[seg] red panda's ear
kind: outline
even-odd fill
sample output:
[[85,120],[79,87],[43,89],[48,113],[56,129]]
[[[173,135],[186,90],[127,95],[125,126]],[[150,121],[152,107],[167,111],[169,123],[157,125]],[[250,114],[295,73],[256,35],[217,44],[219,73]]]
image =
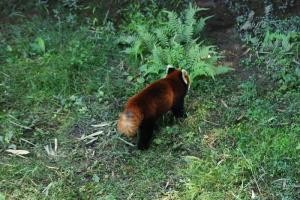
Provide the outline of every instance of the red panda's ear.
[[189,89],[190,87],[190,81],[188,73],[186,70],[183,69],[181,70],[182,74],[182,78],[184,82],[188,87]]
[[174,71],[176,69],[171,65],[167,65],[166,73],[167,75]]

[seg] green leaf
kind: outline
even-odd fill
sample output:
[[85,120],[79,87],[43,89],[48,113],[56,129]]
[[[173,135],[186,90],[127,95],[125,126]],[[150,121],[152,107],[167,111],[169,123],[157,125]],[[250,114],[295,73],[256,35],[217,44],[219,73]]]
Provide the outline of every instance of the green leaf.
[[220,67],[215,67],[215,75],[224,74],[234,70],[235,69],[225,66],[218,66]]
[[94,174],[92,178],[93,181],[97,183],[101,180],[100,179],[98,175]]
[[145,79],[142,77],[141,77],[137,79],[137,82],[141,84],[145,82]]
[[10,45],[7,45],[6,49],[8,52],[12,52],[13,49],[12,48]]
[[4,194],[0,192],[0,200],[5,200],[5,198]]
[[40,37],[39,37],[37,38],[36,38],[34,42],[30,44],[31,47],[34,52],[37,53],[42,54],[40,53],[45,53],[45,44],[44,40]]
[[133,76],[128,76],[127,79],[128,81],[132,81],[133,80]]

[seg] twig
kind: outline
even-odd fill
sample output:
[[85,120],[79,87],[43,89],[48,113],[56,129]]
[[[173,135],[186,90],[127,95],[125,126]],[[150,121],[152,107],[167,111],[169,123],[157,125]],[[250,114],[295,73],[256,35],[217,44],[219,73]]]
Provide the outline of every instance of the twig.
[[[15,125],[28,130],[29,130],[33,129],[31,128],[30,127],[19,124],[10,120],[8,120],[9,122]],[[17,121],[17,119],[11,115],[8,115],[9,117]]]
[[300,188],[300,185],[293,185],[294,188]]
[[135,145],[119,137],[117,137],[118,139],[130,146],[134,147]]
[[133,193],[129,194],[129,196],[127,198],[127,200],[129,200],[133,198],[131,197],[135,194]]
[[229,108],[227,104],[226,104],[224,100],[221,99],[221,102],[224,106],[225,107],[228,109]]
[[98,138],[97,136],[96,138],[92,138],[90,141],[86,142],[86,144],[90,144],[97,140]]
[[29,141],[25,139],[21,138],[20,140],[25,142],[36,147],[36,145]]
[[244,52],[243,51],[242,56],[246,55],[251,49],[249,48]]
[[56,137],[54,140],[54,151],[57,152],[58,146],[58,142]]
[[211,124],[218,126],[221,125],[214,122],[209,121],[205,119],[202,121],[204,121]]
[[104,123],[92,125],[91,126],[95,128],[98,128],[110,125],[112,123],[110,122],[104,122]]
[[300,63],[294,59],[293,58],[293,62],[296,64],[300,65]]
[[24,159],[29,159],[27,157],[17,154],[7,154],[10,156],[18,156]]
[[1,71],[1,73],[7,77],[11,77],[5,73]]
[[31,128],[17,123],[10,120],[8,120],[9,122],[19,127],[29,130],[31,130]]
[[45,165],[48,169],[52,169],[59,170],[59,168],[58,167],[54,167]]
[[285,178],[282,178],[272,181],[272,183],[281,182],[282,181],[286,181],[290,179]]
[[83,136],[79,139],[82,140],[89,139],[93,139],[94,137],[99,135],[103,135],[103,131],[98,131],[96,132],[95,132],[91,134],[86,136]]

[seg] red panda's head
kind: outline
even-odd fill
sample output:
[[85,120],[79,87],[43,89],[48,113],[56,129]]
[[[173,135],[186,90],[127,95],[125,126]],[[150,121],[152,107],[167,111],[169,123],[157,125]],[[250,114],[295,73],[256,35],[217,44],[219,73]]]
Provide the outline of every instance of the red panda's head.
[[183,81],[188,87],[189,90],[190,86],[190,79],[187,71],[183,69],[180,70],[175,68],[171,65],[168,65],[167,68],[167,76],[173,72],[176,71],[180,73],[181,73],[181,77]]

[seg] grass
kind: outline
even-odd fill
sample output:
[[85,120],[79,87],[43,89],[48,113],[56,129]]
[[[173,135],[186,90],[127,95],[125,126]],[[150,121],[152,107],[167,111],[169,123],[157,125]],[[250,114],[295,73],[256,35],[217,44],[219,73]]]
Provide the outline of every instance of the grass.
[[[186,100],[187,118],[180,120],[175,120],[168,114],[159,121],[159,129],[149,151],[139,151],[133,145],[136,141],[120,136],[115,129],[115,121],[125,101],[144,85],[136,83],[139,77],[126,63],[126,58],[114,41],[118,36],[117,31],[108,21],[100,25],[96,25],[80,22],[75,27],[67,23],[59,23],[53,18],[37,18],[29,19],[25,18],[15,24],[1,24],[0,44],[4,47],[0,51],[0,90],[1,94],[0,99],[0,199],[192,199],[297,199],[300,194],[299,186],[300,116],[300,94],[298,85],[282,90],[281,83],[269,77],[269,67],[263,68],[266,58],[253,59],[255,52],[241,58],[240,66],[234,66],[236,71],[218,77],[214,80],[207,78],[197,79],[197,86],[189,92]],[[11,155],[4,150],[11,148],[28,150],[30,154],[22,156]],[[86,137],[94,133],[98,134],[93,137]],[[57,139],[57,150],[54,146]]]

